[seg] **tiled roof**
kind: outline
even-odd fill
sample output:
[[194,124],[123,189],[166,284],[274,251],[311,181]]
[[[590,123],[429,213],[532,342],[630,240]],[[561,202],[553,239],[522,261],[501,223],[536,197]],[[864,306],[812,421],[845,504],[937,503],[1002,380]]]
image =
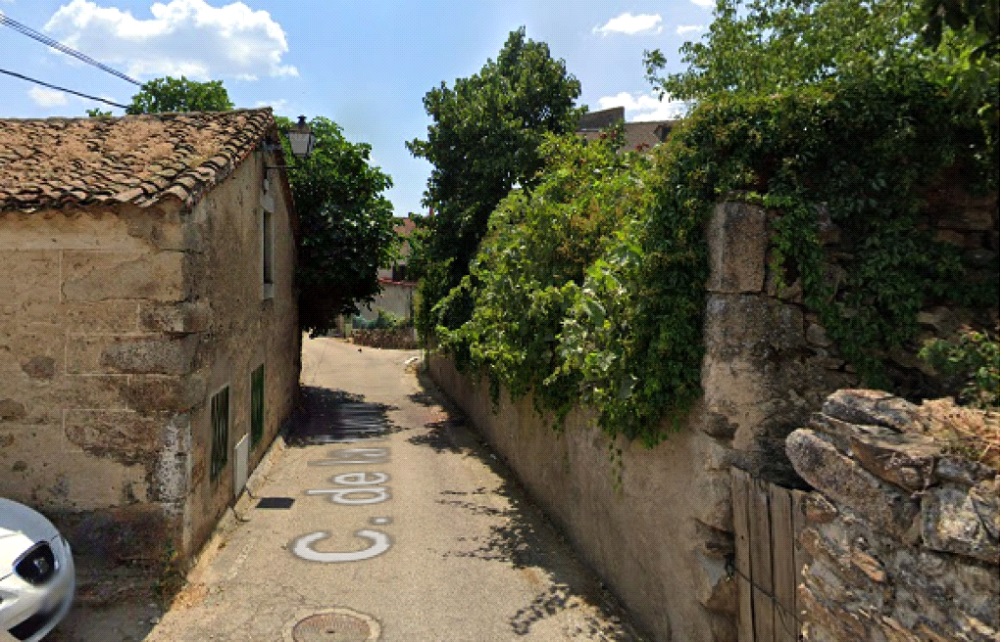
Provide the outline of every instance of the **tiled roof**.
[[101,118],[0,120],[0,211],[31,211],[103,204],[131,203],[140,207],[148,207],[168,197],[174,197],[189,205],[195,203],[203,193],[227,176],[266,136],[274,137],[275,122],[269,109],[209,113],[200,112]]

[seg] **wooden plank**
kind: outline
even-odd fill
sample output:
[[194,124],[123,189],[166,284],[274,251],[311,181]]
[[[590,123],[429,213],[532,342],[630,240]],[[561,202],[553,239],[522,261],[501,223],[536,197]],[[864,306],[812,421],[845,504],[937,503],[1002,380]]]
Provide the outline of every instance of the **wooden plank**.
[[738,642],[755,642],[753,624],[752,599],[752,588],[749,580],[751,576],[750,561],[750,544],[749,501],[751,478],[746,472],[736,468],[731,468],[733,516],[734,520],[736,580],[738,584]]
[[792,498],[789,490],[772,484],[769,488],[771,529],[772,535],[774,603],[774,642],[797,642],[797,620],[795,606],[796,575],[795,570],[792,507]]
[[756,642],[774,642],[773,611],[773,571],[770,516],[770,504],[768,486],[763,480],[756,479],[752,487],[750,507],[751,542],[750,550],[753,591],[753,617]]
[[792,493],[794,543],[794,558],[796,582],[796,614],[800,631],[803,620],[805,609],[801,591],[797,589],[803,582],[803,573],[810,561],[808,556],[802,547],[800,537],[806,525],[804,506],[804,500],[808,493],[794,489]]

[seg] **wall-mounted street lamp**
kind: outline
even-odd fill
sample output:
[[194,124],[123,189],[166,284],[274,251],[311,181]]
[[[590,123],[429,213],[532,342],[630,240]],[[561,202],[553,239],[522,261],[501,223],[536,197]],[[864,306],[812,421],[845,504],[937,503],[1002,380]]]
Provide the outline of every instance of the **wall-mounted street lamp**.
[[306,120],[304,115],[298,117],[298,122],[287,132],[287,136],[290,143],[292,153],[295,158],[299,160],[307,158],[312,152],[316,143],[316,136],[312,131]]
[[[305,117],[300,115],[296,124],[289,129],[287,136],[293,157],[297,161],[301,161],[309,157],[314,149],[317,139]],[[282,149],[281,145],[277,145],[262,141],[262,151],[274,152]],[[281,169],[292,169],[296,165],[266,166],[266,177],[268,170]]]

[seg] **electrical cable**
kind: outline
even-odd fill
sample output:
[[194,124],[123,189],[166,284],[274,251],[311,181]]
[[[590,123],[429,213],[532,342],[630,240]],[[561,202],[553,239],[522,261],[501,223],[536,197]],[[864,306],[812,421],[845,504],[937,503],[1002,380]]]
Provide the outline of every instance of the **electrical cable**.
[[113,106],[125,109],[130,106],[109,100],[58,86],[14,72],[0,68],[0,73],[31,82],[53,89],[100,102]]
[[142,83],[125,74],[94,59],[79,51],[61,43],[27,26],[12,19],[0,11],[0,25],[7,26],[19,32],[56,50],[76,58],[87,64],[94,66],[106,72],[141,87]]

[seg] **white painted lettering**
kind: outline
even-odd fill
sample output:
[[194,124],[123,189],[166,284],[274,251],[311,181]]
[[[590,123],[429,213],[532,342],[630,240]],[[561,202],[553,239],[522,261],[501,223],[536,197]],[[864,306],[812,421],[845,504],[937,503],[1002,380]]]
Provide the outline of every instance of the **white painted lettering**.
[[389,536],[379,531],[365,529],[354,532],[356,537],[369,540],[372,544],[367,548],[359,551],[345,552],[322,552],[314,550],[312,546],[315,542],[331,537],[328,533],[320,531],[303,536],[295,540],[293,550],[298,557],[308,561],[326,563],[340,563],[360,561],[372,558],[385,553],[391,546],[391,541]]
[[380,447],[373,447],[371,448],[349,448],[330,452],[327,459],[318,461],[310,462],[310,465],[321,466],[331,466],[351,464],[360,464],[385,463],[388,457],[388,449]]
[[[330,494],[330,501],[337,504],[348,505],[363,505],[380,503],[390,499],[390,494],[388,489],[381,487],[359,487],[355,488],[331,489],[316,489],[307,491],[307,495],[313,495]],[[362,497],[355,497],[358,495],[365,495]]]
[[347,473],[334,476],[331,479],[331,483],[352,486],[356,486],[372,484],[383,484],[389,480],[389,475],[377,472],[375,473],[359,472],[357,473]]

